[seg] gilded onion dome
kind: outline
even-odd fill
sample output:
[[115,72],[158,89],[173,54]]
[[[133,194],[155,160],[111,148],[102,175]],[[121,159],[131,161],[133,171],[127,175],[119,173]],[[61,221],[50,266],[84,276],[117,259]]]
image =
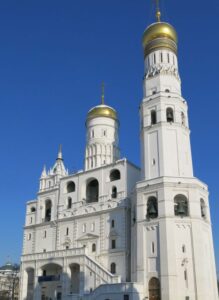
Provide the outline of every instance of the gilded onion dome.
[[161,20],[160,19],[161,14],[159,10],[156,15],[157,17],[157,22],[152,24],[145,29],[143,36],[143,47],[145,52],[145,56],[147,55],[158,48],[166,48],[170,49],[174,52],[176,53],[177,51],[177,44],[178,40],[176,31],[173,26],[168,23],[159,21]]
[[117,114],[115,110],[111,107],[104,104],[102,104],[93,108],[88,112],[87,119],[88,120],[99,117],[105,117],[110,118],[116,120],[117,120]]

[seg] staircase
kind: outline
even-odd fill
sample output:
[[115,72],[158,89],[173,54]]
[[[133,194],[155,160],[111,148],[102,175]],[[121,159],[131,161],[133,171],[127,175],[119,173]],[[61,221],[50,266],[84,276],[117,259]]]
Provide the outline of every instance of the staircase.
[[112,274],[106,269],[90,257],[87,255],[85,255],[85,264],[91,271],[95,273],[97,282],[96,286],[98,286],[101,284],[107,284],[120,283],[121,281],[121,280],[120,276],[117,276]]

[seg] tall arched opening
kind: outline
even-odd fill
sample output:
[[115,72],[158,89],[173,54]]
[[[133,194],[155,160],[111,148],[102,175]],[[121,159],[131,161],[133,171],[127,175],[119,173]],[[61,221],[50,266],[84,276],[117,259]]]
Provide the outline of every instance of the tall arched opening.
[[149,284],[149,300],[161,300],[160,286],[160,282],[158,278],[157,278],[154,277],[150,279]]
[[96,179],[92,179],[94,180],[89,181],[86,188],[86,202],[89,203],[98,202],[99,198],[99,184],[97,180]]
[[71,279],[70,292],[72,294],[79,294],[80,292],[80,265],[75,263],[70,265],[71,274],[71,278],[70,281]]

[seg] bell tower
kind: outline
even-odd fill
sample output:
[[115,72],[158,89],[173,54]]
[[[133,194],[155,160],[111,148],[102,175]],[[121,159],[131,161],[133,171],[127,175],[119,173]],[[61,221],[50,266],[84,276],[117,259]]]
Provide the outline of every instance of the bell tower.
[[105,104],[104,85],[103,83],[102,87],[102,91],[101,104],[92,108],[88,113],[86,123],[87,134],[87,138],[85,156],[85,170],[89,170],[113,163],[120,158],[119,141],[118,133],[119,127],[119,122],[116,111],[111,107]]
[[143,35],[144,65],[144,79],[143,84],[144,98],[142,102],[140,111],[141,117],[141,130],[142,178],[149,180],[155,178],[162,176],[193,177],[193,172],[190,142],[190,134],[187,110],[187,102],[181,95],[181,84],[178,67],[177,52],[177,46],[178,40],[176,31],[170,24],[160,21],[161,15],[160,11],[157,11],[157,22],[150,25],[145,31]]
[[150,299],[174,300],[178,299],[187,300],[195,299],[200,300],[208,299],[217,300],[216,274],[208,196],[208,189],[206,185],[193,176],[193,172],[187,102],[181,95],[181,84],[179,72],[177,55],[178,41],[177,33],[173,26],[168,23],[161,21],[161,14],[157,0],[156,22],[148,26],[143,35],[144,66],[143,99],[140,107],[141,129],[140,127],[142,181],[137,183],[135,196],[132,202],[132,281],[143,282],[146,289],[146,296]]

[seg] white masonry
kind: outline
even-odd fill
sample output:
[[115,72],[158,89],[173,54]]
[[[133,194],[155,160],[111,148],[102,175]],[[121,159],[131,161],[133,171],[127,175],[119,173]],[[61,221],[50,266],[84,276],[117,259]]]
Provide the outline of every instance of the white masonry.
[[182,97],[177,55],[177,40],[174,28],[169,24],[160,22],[158,14],[158,21],[147,28],[143,37],[145,74],[143,84],[144,94],[140,109],[141,127],[140,131],[141,149],[141,170],[126,159],[120,159],[118,136],[119,122],[116,111],[103,103],[91,109],[88,113],[86,124],[87,132],[85,155],[85,169],[69,175],[64,165],[61,147],[54,167],[48,171],[44,167],[40,180],[40,187],[36,199],[27,203],[21,270],[20,300],[147,300],[218,300],[215,263],[207,186],[193,175],[187,101]]

